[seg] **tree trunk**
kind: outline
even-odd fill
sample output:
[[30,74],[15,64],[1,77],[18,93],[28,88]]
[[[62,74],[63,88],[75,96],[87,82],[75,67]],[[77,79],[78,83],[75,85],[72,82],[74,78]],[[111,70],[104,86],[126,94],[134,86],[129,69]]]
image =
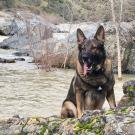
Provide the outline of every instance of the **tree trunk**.
[[119,26],[120,22],[118,23],[116,22],[116,18],[114,8],[114,1],[112,0],[110,0],[111,4],[112,17],[114,25],[116,32],[117,48],[118,58],[117,56],[118,63],[118,80],[122,80],[122,76],[121,63],[121,58],[120,47],[120,43],[119,30]]

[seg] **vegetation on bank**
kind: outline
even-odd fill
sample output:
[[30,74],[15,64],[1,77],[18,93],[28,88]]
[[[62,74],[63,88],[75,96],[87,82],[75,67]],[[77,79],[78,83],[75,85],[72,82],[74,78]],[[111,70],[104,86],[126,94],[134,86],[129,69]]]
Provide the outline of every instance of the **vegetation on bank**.
[[[66,20],[70,22],[72,17],[73,21],[98,21],[102,20],[103,21],[107,21],[112,20],[111,13],[111,8],[110,1],[106,0],[4,0],[0,1],[0,9],[11,8],[28,9],[35,13],[40,14],[41,12],[43,13],[52,14],[60,16]],[[123,21],[130,21],[135,19],[135,13],[134,15],[135,9],[134,4],[135,6],[135,1],[133,0],[127,0],[129,1],[124,1],[123,6]],[[117,16],[118,17],[119,17],[120,3],[120,1],[118,0],[114,0],[114,4],[116,12],[118,13]]]

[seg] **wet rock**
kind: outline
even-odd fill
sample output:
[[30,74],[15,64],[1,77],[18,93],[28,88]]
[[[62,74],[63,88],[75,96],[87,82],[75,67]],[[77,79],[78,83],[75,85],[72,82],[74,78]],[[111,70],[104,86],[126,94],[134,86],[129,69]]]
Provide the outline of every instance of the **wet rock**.
[[15,63],[15,59],[10,59],[0,58],[0,63]]
[[25,52],[16,52],[14,53],[13,54],[13,55],[18,56],[29,56],[29,53]]
[[25,58],[14,58],[12,59],[0,58],[0,63],[15,63],[17,61],[25,61]]
[[25,59],[23,58],[15,58],[16,61],[25,61]]
[[10,47],[5,45],[6,46],[0,46],[1,49],[7,49],[5,50],[12,49]]
[[20,116],[18,115],[14,115],[13,118],[18,118],[19,120]]
[[126,107],[133,106],[135,105],[135,80],[131,80],[126,82],[123,84],[123,90],[124,96],[123,96],[118,104],[119,107],[124,107],[128,106]]
[[124,94],[128,94],[135,97],[134,92],[135,94],[135,80],[131,80],[126,82],[123,84],[123,92]]

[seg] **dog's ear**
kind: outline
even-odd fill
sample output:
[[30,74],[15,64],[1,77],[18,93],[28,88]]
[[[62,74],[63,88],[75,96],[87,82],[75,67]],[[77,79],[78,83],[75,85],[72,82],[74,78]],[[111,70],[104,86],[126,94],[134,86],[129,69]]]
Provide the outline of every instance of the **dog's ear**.
[[97,30],[96,34],[95,34],[94,38],[102,42],[105,42],[105,31],[103,26],[101,24]]
[[80,28],[78,28],[77,31],[77,42],[79,46],[83,43],[86,38],[84,34]]

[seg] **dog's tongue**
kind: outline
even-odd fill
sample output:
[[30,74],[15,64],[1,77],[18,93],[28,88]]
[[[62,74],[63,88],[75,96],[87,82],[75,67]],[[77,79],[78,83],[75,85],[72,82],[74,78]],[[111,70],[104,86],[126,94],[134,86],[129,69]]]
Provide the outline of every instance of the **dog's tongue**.
[[87,75],[88,68],[87,64],[84,64],[84,68],[83,66],[84,71],[83,73],[85,77],[86,73]]

